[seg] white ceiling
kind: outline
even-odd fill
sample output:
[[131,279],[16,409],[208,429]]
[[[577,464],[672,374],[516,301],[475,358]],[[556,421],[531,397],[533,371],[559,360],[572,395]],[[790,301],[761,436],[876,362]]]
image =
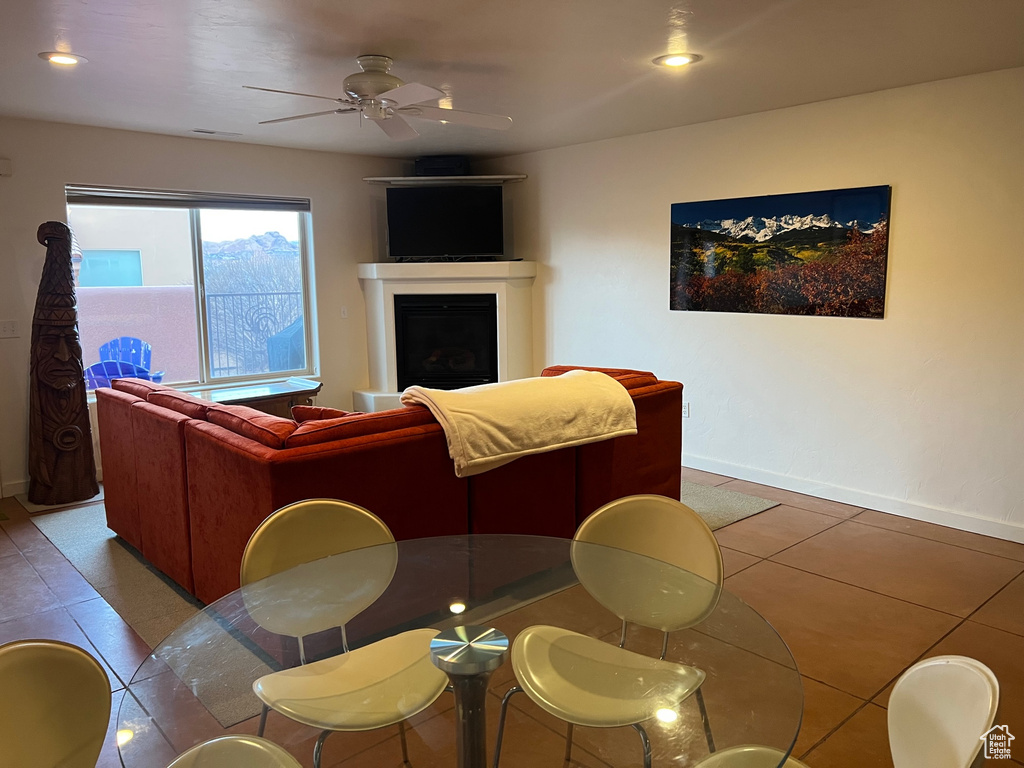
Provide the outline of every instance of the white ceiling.
[[[487,156],[512,154],[695,123],[922,82],[1024,65],[1024,1],[1010,0],[646,0],[112,0],[7,0],[0,15],[0,115],[190,136],[196,128],[241,133],[234,141],[406,158],[443,152]],[[393,75],[448,90],[457,109],[508,114],[514,122],[507,133],[410,119],[422,136],[407,142],[392,142],[377,127],[349,113],[260,127],[258,121],[330,108],[329,102],[242,89],[243,84],[341,97],[343,77],[357,70],[355,57],[368,52],[394,57]],[[679,71],[655,68],[649,60],[679,46],[705,56],[702,62]],[[38,58],[39,51],[70,50],[90,59],[75,69],[61,69]]]

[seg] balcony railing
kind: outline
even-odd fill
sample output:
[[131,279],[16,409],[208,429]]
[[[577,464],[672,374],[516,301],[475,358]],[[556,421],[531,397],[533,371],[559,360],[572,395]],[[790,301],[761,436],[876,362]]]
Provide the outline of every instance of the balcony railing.
[[261,374],[274,371],[305,369],[305,339],[303,331],[303,308],[301,292],[206,294],[207,325],[210,349],[210,371],[213,378]]

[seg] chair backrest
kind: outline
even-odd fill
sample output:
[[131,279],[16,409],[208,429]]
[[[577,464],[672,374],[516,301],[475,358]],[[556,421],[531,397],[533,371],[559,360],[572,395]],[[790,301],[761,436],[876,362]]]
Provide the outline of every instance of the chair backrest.
[[148,370],[141,366],[131,362],[110,360],[101,362],[109,379],[131,377],[146,380],[151,378]]
[[301,768],[301,763],[277,744],[256,736],[229,735],[215,738],[197,745],[184,752],[170,764],[167,768],[198,768],[207,767],[226,768]]
[[0,690],[7,704],[0,720],[0,765],[39,768],[95,768],[109,723],[111,701],[110,682],[102,667],[89,653],[74,645],[52,640],[19,640],[0,646]]
[[[240,572],[243,598],[249,612],[260,625],[274,632],[299,637],[333,627],[341,626],[380,597],[393,578],[397,565],[397,548],[392,534],[384,522],[367,510],[357,505],[333,499],[310,499],[285,506],[268,516],[251,535],[243,554]],[[319,597],[309,594],[310,583],[325,583],[330,593]],[[324,559],[344,553],[351,553],[343,559]]]
[[151,360],[152,350],[150,344],[138,338],[124,336],[107,342],[99,347],[100,361],[109,360],[127,362],[147,370],[151,369]]
[[926,659],[910,667],[897,681],[890,696],[888,708],[888,726],[890,747],[895,768],[969,768],[983,746],[982,738],[993,726],[999,699],[998,680],[989,668],[977,660],[962,656],[941,656]]
[[104,362],[99,362],[86,367],[84,372],[87,389],[95,389],[101,387],[110,387],[110,380]]
[[[599,602],[625,620],[668,632],[695,625],[707,618],[717,605],[724,577],[721,551],[712,531],[698,514],[678,500],[656,495],[634,495],[610,502],[586,518],[575,533],[572,554],[574,567],[582,584]],[[614,556],[615,550],[623,550],[643,557]],[[603,545],[594,549],[587,544]]]

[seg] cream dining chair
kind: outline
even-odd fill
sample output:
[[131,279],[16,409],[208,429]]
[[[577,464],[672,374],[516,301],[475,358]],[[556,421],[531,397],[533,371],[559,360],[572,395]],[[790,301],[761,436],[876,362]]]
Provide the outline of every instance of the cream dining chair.
[[[709,749],[715,749],[700,687],[706,676],[701,669],[665,660],[670,633],[701,623],[714,611],[721,593],[723,574],[722,555],[711,529],[694,511],[677,500],[655,495],[636,495],[610,502],[589,516],[576,531],[570,552],[579,583],[599,602],[622,620],[622,630],[618,646],[559,627],[543,625],[527,628],[515,638],[510,656],[517,683],[503,697],[493,764],[497,768],[508,705],[512,695],[523,690],[542,709],[567,723],[565,761],[571,757],[573,730],[575,725],[601,728],[630,726],[640,735],[646,768],[651,765],[651,745],[642,724],[664,709],[674,710],[695,692]],[[629,622],[663,631],[662,652],[657,659],[624,649]],[[670,579],[678,588],[664,589]]]
[[[322,731],[314,747],[314,767],[319,768],[324,741],[334,731],[363,731],[398,724],[404,763],[409,764],[404,721],[430,706],[447,686],[448,678],[429,660],[429,642],[438,632],[432,629],[411,630],[350,651],[344,625],[380,597],[388,586],[397,568],[397,547],[388,526],[369,511],[354,504],[328,499],[313,499],[290,504],[271,514],[253,533],[244,551],[241,568],[242,597],[252,618],[266,630],[298,638],[301,666],[264,675],[253,683],[254,692],[263,704],[258,734],[263,736],[268,708]],[[340,626],[344,653],[307,664],[302,639],[307,635]],[[323,599],[308,597],[309,576],[329,562],[332,588]],[[268,594],[288,594],[289,580],[295,580],[294,599],[266,599]],[[323,560],[346,552],[345,560]],[[276,575],[274,582],[260,581]]]
[[2,696],[0,707],[0,768],[94,768],[101,750],[110,718],[111,698],[110,682],[99,662],[83,649],[61,641],[28,639],[11,642],[0,646],[0,689]]
[[922,660],[911,667],[899,678],[890,695],[887,715],[890,747],[895,768],[969,768],[983,747],[982,738],[993,726],[999,701],[999,686],[997,678],[989,668],[977,660],[962,656],[940,656]]
[[212,739],[192,747],[177,757],[167,768],[302,768],[301,763],[281,747],[263,738],[243,735],[227,735]]
[[793,758],[787,758],[784,752],[774,748],[758,745],[742,745],[715,752],[696,764],[695,768],[809,768],[805,764]]
[[[962,656],[939,656],[918,661],[901,675],[890,694],[887,716],[889,742],[894,768],[971,768],[983,746],[982,737],[992,728],[999,700],[999,682],[989,668],[977,660]],[[716,752],[698,763],[694,768],[777,768],[785,754],[777,749],[755,745],[744,745]],[[807,768],[804,764],[794,758],[787,758],[783,768]]]

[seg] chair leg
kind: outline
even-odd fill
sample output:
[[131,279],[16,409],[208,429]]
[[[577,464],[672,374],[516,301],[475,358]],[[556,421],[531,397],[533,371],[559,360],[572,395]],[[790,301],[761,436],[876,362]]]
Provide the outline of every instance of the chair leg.
[[640,736],[642,742],[644,753],[644,768],[651,768],[652,753],[649,739],[643,727],[638,723],[637,723],[632,725],[632,726]]
[[398,725],[400,734],[400,739],[402,750],[403,765],[409,766],[410,764],[407,745],[405,721],[400,721]]
[[321,768],[321,762],[323,746],[326,739],[333,731],[325,730],[319,736],[314,746],[313,759],[314,768]]
[[514,694],[524,690],[517,685],[510,688],[503,697],[500,712],[499,721],[495,744],[493,768],[498,768],[499,764],[504,728],[509,700]]
[[264,703],[262,707],[258,729],[257,735],[261,737],[264,736],[264,733],[266,725],[269,707]]
[[708,747],[710,753],[714,753],[716,750],[708,716],[701,688],[698,688],[696,692],[696,698],[698,705]]
[[564,758],[564,762],[567,763],[571,760],[571,754],[573,742],[574,723],[567,723],[566,744]]

